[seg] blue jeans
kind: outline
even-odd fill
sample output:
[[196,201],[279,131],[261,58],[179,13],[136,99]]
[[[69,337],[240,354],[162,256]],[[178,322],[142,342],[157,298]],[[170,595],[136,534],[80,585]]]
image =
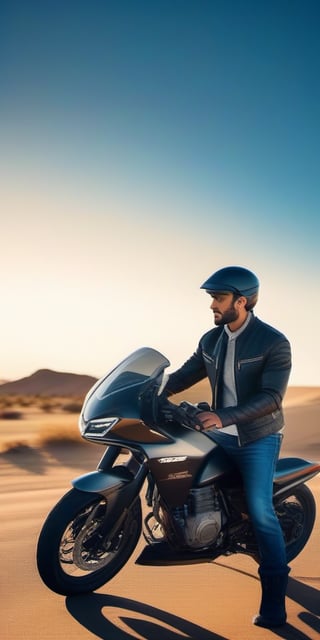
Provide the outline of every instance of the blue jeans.
[[287,570],[287,562],[284,538],[280,524],[273,507],[273,477],[281,446],[282,435],[278,433],[269,435],[243,446],[239,446],[237,436],[226,434],[218,429],[210,433],[210,437],[223,448],[229,457],[234,461],[242,476],[248,508],[259,550],[260,560],[260,573],[281,573]]

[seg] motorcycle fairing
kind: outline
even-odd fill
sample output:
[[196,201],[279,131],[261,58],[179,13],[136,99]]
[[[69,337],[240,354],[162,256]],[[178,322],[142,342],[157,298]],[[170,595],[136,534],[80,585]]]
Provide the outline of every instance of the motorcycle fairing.
[[[199,432],[185,428],[173,423],[170,428],[172,440],[169,451],[164,445],[156,442],[143,444],[135,442],[135,453],[131,455],[126,465],[112,466],[115,460],[103,463],[99,470],[79,477],[73,480],[73,486],[82,491],[101,493],[106,496],[121,489],[128,483],[135,483],[136,474],[139,474],[140,464],[145,469],[144,475],[150,470],[165,502],[172,507],[185,503],[191,486],[204,486],[233,469],[232,464],[219,446],[210,439],[206,438]],[[140,455],[140,462],[134,468],[134,458]],[[115,445],[109,434],[109,444]],[[121,440],[116,443],[121,446]]]
[[150,386],[150,382],[155,381],[159,375],[162,379],[163,370],[171,364],[161,353],[151,348],[144,347],[132,353],[110,372],[100,379],[89,391],[85,399],[79,419],[79,424],[82,435],[86,433],[87,427],[90,421],[110,416],[115,416],[132,419],[134,418],[141,419],[139,399],[145,388]]

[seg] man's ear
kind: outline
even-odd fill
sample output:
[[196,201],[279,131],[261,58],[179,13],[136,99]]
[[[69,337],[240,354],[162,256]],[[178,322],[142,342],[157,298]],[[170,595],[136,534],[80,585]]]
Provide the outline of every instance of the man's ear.
[[239,296],[241,297],[237,298],[236,303],[238,303],[238,306],[242,308],[243,307],[244,309],[247,303],[247,298],[244,296]]

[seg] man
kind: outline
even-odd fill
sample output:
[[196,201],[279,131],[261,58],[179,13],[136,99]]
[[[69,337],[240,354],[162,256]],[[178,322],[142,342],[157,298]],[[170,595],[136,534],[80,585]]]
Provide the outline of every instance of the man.
[[291,355],[290,344],[283,334],[257,318],[252,311],[258,299],[259,281],[255,274],[242,267],[232,266],[218,270],[206,280],[202,286],[212,298],[211,308],[216,326],[202,337],[195,353],[181,368],[169,376],[166,389],[170,395],[184,390],[207,376],[212,389],[212,410],[201,412],[197,416],[204,430],[210,429],[210,435],[236,463],[242,475],[248,507],[259,549],[260,563],[259,570],[262,592],[260,612],[253,620],[254,624],[268,628],[283,625],[286,621],[285,598],[289,569],[287,565],[284,539],[278,519],[273,508],[273,473],[279,454],[282,438],[283,420],[282,401],[288,382],[291,366]]

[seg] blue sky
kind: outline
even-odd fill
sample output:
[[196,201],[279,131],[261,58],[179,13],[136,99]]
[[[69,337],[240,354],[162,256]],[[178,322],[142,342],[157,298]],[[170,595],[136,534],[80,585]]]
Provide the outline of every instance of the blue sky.
[[101,375],[129,352],[145,344],[161,349],[176,367],[194,351],[200,335],[212,325],[208,300],[198,287],[210,273],[226,264],[243,264],[256,272],[262,283],[257,315],[284,331],[292,342],[294,361],[291,384],[320,385],[320,348],[314,331],[319,315],[319,240],[320,52],[319,37],[320,9],[318,1],[281,0],[261,2],[228,0],[112,1],[1,2],[0,15],[0,70],[1,76],[0,135],[2,245],[0,263],[3,280],[4,321],[0,378],[18,378],[42,367]]

